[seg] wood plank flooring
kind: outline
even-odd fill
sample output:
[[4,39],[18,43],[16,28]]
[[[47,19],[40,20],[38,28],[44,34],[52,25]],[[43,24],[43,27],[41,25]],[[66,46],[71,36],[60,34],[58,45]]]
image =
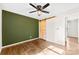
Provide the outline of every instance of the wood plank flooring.
[[[65,47],[60,45],[59,44],[51,43],[51,42],[49,42],[42,39],[37,39],[32,41],[34,41],[26,42],[27,43],[20,44],[15,46],[11,46],[11,47],[3,48],[1,52],[1,55],[72,55],[75,54],[76,55],[79,54],[79,45],[78,44],[75,44],[75,45],[73,43],[72,44],[68,43],[70,45],[74,47],[69,47],[69,46]],[[72,40],[69,41],[72,42]],[[72,48],[74,48],[73,50]],[[72,39],[72,38],[71,38]],[[75,41],[74,42],[75,42]]]
[[70,37],[68,37],[67,42],[67,46],[65,50],[65,54],[70,55],[79,55],[79,47],[78,38]]

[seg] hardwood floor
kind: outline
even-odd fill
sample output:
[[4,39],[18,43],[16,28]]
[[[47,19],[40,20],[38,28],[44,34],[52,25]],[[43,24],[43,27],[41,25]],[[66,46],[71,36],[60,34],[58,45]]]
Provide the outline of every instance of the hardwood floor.
[[70,37],[68,37],[67,41],[67,45],[66,49],[65,54],[70,55],[79,55],[79,47],[78,38]]
[[51,54],[55,54],[56,56],[57,53],[51,50],[49,49],[51,48],[47,48],[52,45],[53,44],[51,44],[48,42],[42,39],[38,39],[30,42],[27,42],[22,44],[10,47],[4,48],[2,50],[1,55],[36,55],[37,53],[37,55],[41,54],[46,55]]
[[[75,43],[73,44],[74,43],[70,43],[72,44],[68,43],[70,45],[69,46],[65,47],[58,44],[53,43],[46,41],[42,39],[39,39],[32,41],[21,44],[18,45],[5,48],[2,49],[1,54],[2,55],[66,55],[64,54],[68,55],[67,54],[69,55],[76,54],[74,55],[79,54],[79,45]],[[72,46],[73,46],[74,49],[72,49],[72,47],[68,47],[71,45]],[[72,41],[71,39],[69,42],[73,42]],[[75,42],[75,41],[74,40],[74,42]],[[77,45],[74,45],[75,44]]]

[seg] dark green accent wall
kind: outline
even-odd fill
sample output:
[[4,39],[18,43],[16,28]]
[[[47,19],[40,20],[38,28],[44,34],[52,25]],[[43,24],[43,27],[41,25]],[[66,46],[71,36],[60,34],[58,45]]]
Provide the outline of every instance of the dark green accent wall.
[[12,44],[23,41],[28,40],[33,38],[37,38],[39,35],[38,36],[39,32],[39,26],[38,28],[39,24],[38,22],[40,22],[36,19],[28,17],[21,15],[17,14],[7,11],[3,10],[2,13],[2,44],[3,46]]

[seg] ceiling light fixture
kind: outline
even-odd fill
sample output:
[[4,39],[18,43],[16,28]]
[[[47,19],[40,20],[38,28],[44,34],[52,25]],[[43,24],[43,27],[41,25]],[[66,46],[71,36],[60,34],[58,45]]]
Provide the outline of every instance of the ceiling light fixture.
[[42,12],[41,11],[37,11],[38,16],[41,16]]

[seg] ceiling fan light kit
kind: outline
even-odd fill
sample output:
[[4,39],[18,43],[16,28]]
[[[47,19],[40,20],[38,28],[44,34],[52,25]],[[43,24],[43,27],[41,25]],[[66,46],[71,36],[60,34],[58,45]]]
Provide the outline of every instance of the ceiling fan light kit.
[[41,11],[37,11],[38,16],[39,16],[43,13]]

